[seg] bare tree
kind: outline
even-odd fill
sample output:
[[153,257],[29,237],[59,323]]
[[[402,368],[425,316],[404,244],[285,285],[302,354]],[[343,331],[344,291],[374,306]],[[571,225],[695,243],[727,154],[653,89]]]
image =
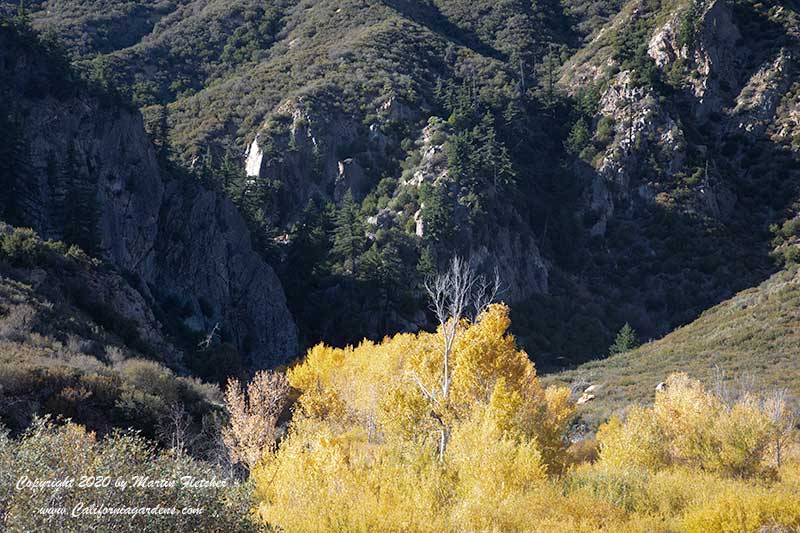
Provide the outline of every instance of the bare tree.
[[176,456],[181,456],[185,454],[187,450],[194,442],[194,437],[190,431],[191,420],[182,403],[174,403],[169,406],[166,418],[159,429],[160,436],[165,440],[169,440],[171,448],[176,452]]
[[278,419],[285,406],[288,399],[289,386],[286,377],[281,373],[269,371],[259,371],[247,386],[246,394],[238,380],[232,379],[228,382],[224,397],[226,406],[230,416],[229,422],[222,430],[222,437],[233,463],[244,463],[249,470],[260,460],[265,450],[269,449],[275,444]]
[[449,398],[452,379],[451,363],[452,353],[461,320],[466,318],[474,321],[493,301],[499,289],[499,277],[498,273],[491,279],[477,273],[472,267],[471,262],[454,256],[446,272],[426,280],[425,287],[430,300],[430,306],[439,324],[442,340],[442,361],[438,386],[426,387],[417,374],[412,373],[411,377],[415,381],[430,404],[432,417],[437,420],[440,426],[439,460],[443,459],[449,436],[449,426],[443,414]]
[[725,371],[719,364],[715,364],[713,378],[713,389],[716,396],[729,408],[746,397],[756,394],[759,389],[756,382],[755,376],[749,372],[745,372],[739,375],[735,381],[729,380]]
[[790,401],[788,393],[786,389],[775,389],[766,398],[764,402],[764,410],[768,416],[771,422],[772,440],[772,444],[775,454],[776,468],[781,469],[783,451],[791,440],[797,420],[796,415],[790,405]]

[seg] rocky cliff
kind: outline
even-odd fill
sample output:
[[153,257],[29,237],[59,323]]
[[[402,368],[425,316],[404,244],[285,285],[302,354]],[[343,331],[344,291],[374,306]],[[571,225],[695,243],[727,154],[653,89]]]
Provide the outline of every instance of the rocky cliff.
[[15,145],[20,157],[13,176],[16,185],[14,225],[31,226],[45,238],[70,240],[72,236],[125,273],[145,301],[178,321],[182,326],[199,335],[209,334],[216,325],[222,340],[233,342],[255,368],[278,364],[295,355],[297,348],[296,333],[280,284],[271,268],[253,251],[246,226],[231,202],[165,170],[145,132],[140,115],[88,86],[71,85],[62,76],[49,75],[55,61],[5,27],[0,34],[0,56],[6,106],[11,117],[19,117]]
[[[633,286],[625,288],[631,315],[638,316],[640,330],[663,334],[666,330],[653,325],[671,322],[676,325],[692,315],[675,311],[674,306],[701,309],[763,279],[773,267],[768,260],[769,239],[767,228],[776,218],[793,217],[792,200],[797,194],[798,173],[796,149],[789,137],[776,135],[782,124],[791,124],[792,79],[798,47],[796,13],[790,8],[743,1],[704,0],[697,2],[630,2],[605,29],[563,66],[559,84],[578,99],[596,99],[587,119],[588,141],[579,145],[578,168],[587,181],[583,203],[592,235],[608,243],[613,270],[625,268]],[[711,257],[712,249],[724,250],[725,260],[719,262]],[[597,271],[600,279],[610,274],[605,267]]]
[[[798,183],[796,109],[797,6],[749,0],[598,0],[590,2],[505,2],[314,0],[299,3],[211,0],[155,3],[130,12],[130,3],[107,0],[103,16],[73,4],[31,3],[33,26],[58,29],[75,62],[121,90],[149,117],[160,117],[155,129],[164,158],[188,167],[237,203],[254,232],[256,248],[271,256],[307,342],[347,343],[400,330],[427,327],[420,281],[454,253],[473,256],[486,272],[497,268],[506,288],[503,298],[522,310],[514,322],[528,350],[551,362],[602,354],[619,328],[628,321],[645,337],[661,335],[739,290],[765,279],[776,269],[769,252],[796,240],[791,227],[780,229],[797,215]],[[147,195],[178,209],[133,205],[132,211],[158,217],[153,226],[130,226],[104,212],[102,230],[116,228],[135,244],[115,245],[100,237],[100,248],[154,281],[161,262],[202,253],[199,248],[163,244],[162,220],[198,219],[193,202],[224,210],[220,204],[166,176],[164,189]],[[98,185],[119,190],[112,213],[121,214],[136,198],[124,170],[114,171],[114,181],[101,174]],[[191,328],[209,329],[204,301],[186,302],[163,296]],[[356,239],[342,243],[342,220],[350,216]],[[119,20],[130,20],[130,32],[113,34]],[[71,153],[84,167],[85,149],[77,145]],[[246,335],[230,331],[225,336],[247,345]],[[186,279],[164,281],[188,292]],[[781,243],[773,245],[773,224],[781,230]],[[349,191],[358,205],[344,212]],[[35,200],[25,208],[34,214],[43,201]],[[169,221],[171,239],[184,239]],[[70,161],[64,158],[50,163],[51,170]],[[203,267],[203,278],[218,274]]]

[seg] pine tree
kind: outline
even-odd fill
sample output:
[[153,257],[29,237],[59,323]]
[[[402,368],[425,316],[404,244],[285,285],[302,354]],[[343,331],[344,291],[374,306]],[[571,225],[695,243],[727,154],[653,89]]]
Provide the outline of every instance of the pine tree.
[[437,263],[435,253],[431,246],[425,246],[420,253],[420,257],[417,266],[417,272],[423,279],[435,276],[438,271]]
[[357,276],[357,265],[358,259],[364,249],[366,242],[365,227],[363,218],[358,204],[353,197],[352,191],[348,191],[337,214],[334,235],[333,253],[341,260],[345,271],[354,276]]
[[454,208],[445,185],[437,185],[424,195],[421,215],[425,225],[424,234],[425,241],[434,245],[440,245],[452,239],[455,231],[454,214]]
[[289,275],[298,281],[306,282],[325,274],[325,266],[331,245],[328,235],[328,228],[330,224],[326,211],[320,207],[312,197],[308,202],[298,222],[292,228],[290,235],[290,244],[288,254],[288,261],[291,266]]
[[215,173],[218,175],[217,181],[221,184],[222,189],[231,200],[235,203],[240,200],[243,193],[243,178],[246,177],[244,171],[234,163],[234,159],[230,150],[226,150],[220,166]]
[[160,104],[156,104],[147,109],[144,114],[145,118],[145,127],[151,137],[153,143],[159,156],[164,158],[168,158],[170,154],[169,133],[169,111],[167,107]]
[[533,67],[536,62],[536,39],[533,31],[534,25],[528,16],[522,12],[511,17],[506,24],[502,37],[507,43],[510,50],[509,57],[510,62],[516,69],[520,78],[520,88],[523,95],[527,87],[535,84],[535,73]]
[[445,149],[447,157],[448,172],[456,181],[460,185],[464,187],[471,188],[473,178],[471,174],[473,153],[470,136],[467,132],[463,132],[454,136],[447,144]]
[[13,20],[17,25],[21,26],[26,29],[31,28],[31,21],[30,17],[27,12],[24,0],[19,0],[16,14]]
[[581,118],[576,121],[571,130],[567,140],[565,146],[569,152],[575,155],[579,155],[588,145],[591,139],[591,136],[586,122],[584,118]]
[[488,111],[482,119],[474,134],[479,145],[479,149],[474,153],[482,173],[486,174],[496,189],[501,189],[513,186],[516,174],[508,151],[505,145],[498,139],[494,125],[494,116]]
[[202,157],[199,158],[196,166],[195,167],[195,172],[198,180],[204,188],[215,190],[219,187],[214,178],[215,171],[214,160],[210,146],[207,146],[205,152]]
[[0,142],[0,189],[2,193],[0,197],[0,219],[14,224],[17,220],[17,188],[19,165],[19,138],[17,125],[5,110],[0,107],[0,132],[4,132]]
[[639,344],[638,336],[635,330],[631,327],[629,323],[625,323],[616,336],[615,341],[609,349],[610,356],[611,355],[627,352],[636,348]]
[[364,255],[364,267],[369,273],[369,277],[376,282],[387,291],[387,296],[392,287],[401,283],[404,276],[403,262],[398,247],[392,242],[388,242],[382,245],[374,244]]

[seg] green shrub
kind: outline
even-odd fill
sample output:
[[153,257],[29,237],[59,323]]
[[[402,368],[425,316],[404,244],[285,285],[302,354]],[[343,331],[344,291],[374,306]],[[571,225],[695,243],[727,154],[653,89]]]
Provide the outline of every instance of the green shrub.
[[26,228],[14,228],[10,234],[0,235],[0,255],[13,264],[19,266],[33,266],[39,263],[42,257],[43,253],[42,241],[32,229]]
[[[217,468],[174,451],[157,452],[151,443],[133,432],[116,432],[104,439],[97,439],[94,434],[73,423],[57,425],[46,418],[35,420],[32,426],[16,441],[0,433],[0,500],[3,504],[1,522],[7,531],[207,531],[248,532],[261,530],[250,519],[251,502],[249,485],[239,483]],[[111,508],[134,507],[175,507],[179,514],[149,514],[127,515],[104,514],[71,516],[71,511],[81,504]],[[17,480],[26,479],[55,481],[74,478],[73,486],[58,490],[51,489],[33,490],[24,486],[16,490]],[[134,476],[165,482],[166,487],[156,488],[134,485]],[[62,507],[67,510],[65,514],[39,514],[37,509]],[[202,488],[187,482],[188,478],[212,483]],[[201,514],[181,514],[182,509],[191,507],[201,509]],[[93,482],[87,487],[80,488],[79,483],[84,476]],[[125,489],[113,486],[117,480],[129,482]]]

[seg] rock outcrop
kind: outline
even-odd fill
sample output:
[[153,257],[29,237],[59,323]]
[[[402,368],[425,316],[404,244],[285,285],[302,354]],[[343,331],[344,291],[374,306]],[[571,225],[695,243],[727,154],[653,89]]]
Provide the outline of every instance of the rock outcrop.
[[[593,170],[586,192],[586,207],[595,221],[590,231],[593,236],[604,235],[609,221],[619,206],[631,202],[656,203],[666,197],[674,199],[673,188],[688,186],[691,194],[682,194],[683,210],[703,213],[717,219],[725,219],[734,207],[737,198],[718,174],[714,166],[708,164],[707,146],[687,140],[686,120],[705,122],[713,115],[721,116],[734,98],[733,93],[738,85],[739,42],[742,38],[729,6],[723,1],[707,0],[700,3],[681,7],[669,15],[666,22],[654,29],[647,42],[647,54],[661,72],[660,76],[678,85],[681,97],[665,97],[655,85],[636,80],[632,70],[620,70],[611,57],[605,59],[605,69],[589,68],[597,59],[589,60],[590,65],[568,64],[561,82],[566,83],[580,72],[595,72],[599,77],[612,71],[600,100],[594,123],[595,131],[601,122],[612,124],[610,137],[591,163]],[[753,90],[753,101],[739,103],[731,114],[740,117],[741,129],[753,129],[744,123],[764,121],[777,104],[768,91]],[[777,86],[775,94],[786,88],[776,78],[776,72],[789,72],[782,55],[768,70],[769,74],[756,74],[751,82],[762,88]],[[631,21],[646,14],[635,11],[619,15],[619,19]],[[611,26],[621,32],[621,21]],[[691,117],[686,116],[686,109],[690,109]]]
[[416,123],[423,111],[413,109],[393,95],[377,106],[376,121],[365,127],[358,118],[322,98],[305,98],[301,96],[288,99],[275,108],[251,142],[246,153],[245,169],[248,176],[278,184],[280,192],[275,201],[264,210],[274,224],[282,225],[291,222],[307,204],[309,198],[318,197],[340,203],[349,190],[359,202],[368,194],[376,182],[369,169],[380,168],[386,161],[386,151],[391,147],[396,148],[400,141],[384,133],[381,129],[392,122]]
[[253,251],[244,221],[230,202],[193,184],[172,176],[161,167],[138,114],[84,88],[71,86],[61,90],[46,85],[48,60],[32,50],[23,50],[8,30],[0,34],[0,60],[13,112],[25,116],[18,141],[25,159],[20,163],[17,225],[30,226],[47,239],[64,239],[64,220],[74,205],[65,205],[64,190],[79,184],[97,214],[86,238],[94,241],[97,254],[124,272],[151,305],[159,305],[169,314],[166,301],[180,306],[183,325],[200,334],[210,331],[215,324],[249,359],[254,368],[278,364],[297,354],[296,332],[281,287],[272,269]]
[[288,100],[280,105],[256,135],[247,152],[245,167],[248,176],[280,184],[280,196],[264,211],[274,224],[283,224],[289,222],[306,206],[308,199],[317,196],[328,199],[341,199],[347,190],[351,190],[356,198],[361,199],[366,193],[365,178],[362,166],[358,159],[353,157],[341,157],[346,147],[353,144],[360,135],[356,122],[335,109],[317,110],[301,98]]
[[706,0],[698,4],[692,3],[674,13],[668,22],[654,33],[648,44],[648,53],[662,70],[668,70],[677,64],[696,74],[685,79],[689,89],[696,100],[695,111],[697,118],[703,118],[713,112],[719,112],[726,104],[728,92],[736,85],[737,44],[742,35],[734,22],[730,7],[723,0]]
[[[488,272],[497,271],[501,281],[503,292],[501,297],[510,302],[519,302],[535,294],[546,294],[548,290],[548,267],[540,252],[532,232],[525,224],[511,206],[504,206],[506,222],[491,221],[491,240],[487,242],[476,237],[470,227],[466,206],[459,204],[455,208],[455,216],[461,228],[459,239],[477,267]],[[403,186],[419,188],[424,184],[451,187],[456,185],[450,180],[443,143],[446,139],[445,126],[441,121],[433,121],[421,131],[418,145],[422,155],[419,163]],[[422,210],[415,215],[415,231],[418,236],[424,237],[426,223]]]

